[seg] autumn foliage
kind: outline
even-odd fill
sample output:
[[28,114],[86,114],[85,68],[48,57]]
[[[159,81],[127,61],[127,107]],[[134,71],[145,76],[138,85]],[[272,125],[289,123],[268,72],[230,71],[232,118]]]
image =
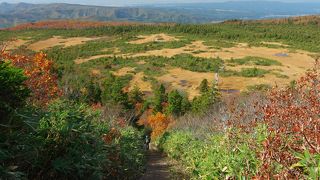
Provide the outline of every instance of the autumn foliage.
[[16,67],[23,69],[25,76],[29,78],[25,82],[26,86],[31,90],[32,94],[31,98],[29,99],[32,104],[40,106],[46,106],[52,100],[58,97],[61,93],[58,87],[58,83],[57,76],[52,73],[52,69],[53,63],[52,61],[48,60],[46,54],[41,52],[37,53],[33,56],[29,57],[21,55],[13,55],[7,52],[3,49],[0,53],[0,59],[5,59],[3,60],[9,61]]
[[15,31],[15,30],[36,29],[80,29],[95,28],[111,26],[128,26],[149,25],[155,25],[159,26],[164,25],[173,25],[173,23],[146,23],[126,22],[97,22],[87,21],[67,20],[54,20],[50,21],[43,21],[32,23],[27,23],[19,25],[7,29],[5,30],[10,30]]
[[[256,98],[251,101],[251,106],[246,106],[242,109],[234,110],[229,123],[230,126],[242,129],[244,133],[252,133],[261,124],[265,125],[267,129],[267,137],[262,143],[262,149],[259,148],[257,144],[252,143],[252,149],[256,151],[257,156],[262,163],[257,177],[260,179],[272,179],[301,178],[304,173],[304,169],[299,167],[299,158],[297,158],[297,154],[309,153],[313,155],[320,153],[320,98],[319,94],[320,90],[320,71],[316,68],[307,72],[305,76],[300,78],[294,87],[288,87],[284,89],[274,88],[270,91],[266,97],[262,98]],[[278,167],[282,167],[280,171]]]
[[285,167],[284,171],[277,175],[279,177],[290,177],[288,178],[298,177],[300,172],[299,169],[292,169],[291,166],[298,162],[292,151],[302,153],[306,151],[312,154],[320,154],[320,120],[319,116],[320,112],[320,99],[319,95],[320,87],[320,81],[319,83],[320,75],[316,69],[307,73],[307,74],[299,80],[295,88],[288,88],[284,90],[274,90],[270,92],[269,101],[268,105],[262,108],[264,115],[264,122],[268,126],[269,136],[263,145],[264,150],[258,154],[263,163],[261,170],[262,174],[268,176],[273,170],[271,164],[275,161]]
[[151,138],[155,138],[163,134],[168,127],[171,122],[170,118],[166,117],[166,115],[162,113],[158,112],[157,114],[149,116],[147,120],[148,125],[152,128]]

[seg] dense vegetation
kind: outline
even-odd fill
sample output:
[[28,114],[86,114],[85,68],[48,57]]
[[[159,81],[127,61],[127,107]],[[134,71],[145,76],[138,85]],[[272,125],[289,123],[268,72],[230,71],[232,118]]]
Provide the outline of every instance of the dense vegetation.
[[[245,42],[262,46],[262,41],[274,41],[289,44],[292,49],[298,48],[316,52],[320,52],[318,26],[314,24],[303,25],[286,23],[278,25],[254,22],[195,25],[138,25],[95,27],[85,29],[23,29],[16,31],[0,31],[0,39],[4,41],[13,38],[23,38],[32,37],[31,42],[57,35],[64,37],[91,36],[100,36],[105,38],[79,45],[67,47],[56,46],[38,54],[23,46],[11,52],[1,51],[0,62],[0,114],[2,118],[0,124],[0,178],[55,179],[137,179],[145,170],[145,152],[143,148],[143,135],[150,133],[152,138],[167,155],[180,163],[190,177],[197,179],[240,179],[251,178],[270,179],[274,178],[319,179],[320,166],[319,109],[319,73],[316,69],[307,73],[300,81],[294,81],[285,89],[272,89],[266,84],[248,87],[249,92],[242,94],[235,100],[222,97],[216,84],[204,79],[198,88],[200,94],[192,99],[188,98],[188,94],[179,89],[169,88],[157,81],[156,77],[166,73],[165,67],[176,67],[196,72],[218,72],[223,76],[262,77],[269,73],[279,73],[272,70],[261,69],[270,66],[283,66],[280,62],[266,58],[250,57],[239,59],[201,58],[186,54],[182,54],[169,57],[156,56],[142,57],[117,57],[113,49],[118,49],[120,53],[131,54],[166,48],[178,48],[184,46],[194,40],[203,40],[206,44],[221,48],[234,46],[235,42]],[[184,37],[180,41],[133,44],[127,42],[135,39],[136,34],[162,33],[162,32]],[[134,74],[144,72],[143,80],[152,82],[152,94],[147,96],[137,87],[129,89],[128,85]],[[112,56],[99,58],[80,64],[75,64],[75,59],[107,54]],[[260,66],[251,68],[243,68],[238,71],[225,69],[225,64]],[[132,73],[116,76],[112,73],[124,67],[133,67]],[[92,73],[95,69],[100,73]]]
[[159,147],[172,158],[179,162],[186,169],[186,173],[195,179],[223,179],[227,178],[242,179],[251,178],[265,179],[282,178],[313,179],[319,179],[320,175],[319,169],[320,165],[319,150],[320,146],[319,135],[318,105],[319,101],[319,84],[317,80],[319,77],[319,71],[308,72],[296,85],[282,90],[274,89],[265,95],[264,93],[255,93],[240,97],[234,102],[226,102],[216,103],[206,115],[202,116],[186,115],[178,119],[171,129],[162,135],[158,140]]
[[[81,179],[85,178],[98,179],[136,179],[144,170],[145,157],[143,147],[143,133],[135,128],[129,126],[127,119],[123,119],[124,115],[116,114],[112,115],[98,105],[93,106],[95,101],[87,101],[89,105],[68,95],[62,96],[60,92],[56,90],[58,88],[56,80],[50,69],[51,63],[41,54],[37,54],[33,57],[13,56],[1,51],[0,72],[0,83],[2,87],[0,99],[1,116],[0,161],[0,177],[6,179],[42,179],[46,178],[53,179]],[[40,96],[36,93],[42,90],[47,92]],[[88,99],[96,100],[93,92]],[[37,88],[40,84],[42,88]]]

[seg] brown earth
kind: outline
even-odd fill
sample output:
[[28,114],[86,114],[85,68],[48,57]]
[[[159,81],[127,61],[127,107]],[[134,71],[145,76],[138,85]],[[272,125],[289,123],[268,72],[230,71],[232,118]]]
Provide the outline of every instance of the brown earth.
[[165,156],[160,152],[157,150],[149,150],[147,153],[147,161],[148,159],[147,165],[146,172],[142,178],[139,179],[141,180],[170,180],[170,173],[169,168],[170,168]]

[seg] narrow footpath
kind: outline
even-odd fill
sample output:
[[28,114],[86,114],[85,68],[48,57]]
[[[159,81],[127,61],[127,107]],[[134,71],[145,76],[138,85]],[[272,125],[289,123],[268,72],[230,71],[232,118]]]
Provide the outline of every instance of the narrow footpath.
[[167,163],[166,158],[163,154],[154,148],[152,148],[148,151],[147,156],[147,167],[146,172],[142,178],[139,180],[169,180],[170,178],[169,164]]

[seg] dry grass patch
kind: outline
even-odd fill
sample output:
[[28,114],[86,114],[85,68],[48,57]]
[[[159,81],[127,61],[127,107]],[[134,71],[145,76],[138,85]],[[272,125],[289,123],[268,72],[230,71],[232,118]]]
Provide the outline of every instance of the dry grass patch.
[[125,86],[125,91],[130,91],[136,86],[145,94],[151,94],[152,90],[152,86],[150,82],[146,81],[143,80],[145,76],[145,75],[143,72],[135,73],[134,74],[135,68],[129,67],[124,67],[120,69],[117,71],[112,73],[116,76],[123,76],[128,74],[132,74],[133,76],[132,80],[130,82],[126,88]]
[[132,57],[151,56],[157,56],[172,57],[176,55],[183,54],[192,54],[196,56],[197,53],[193,53],[193,52],[198,51],[202,51],[206,52],[210,51],[211,52],[215,52],[212,50],[210,50],[210,47],[203,44],[203,41],[194,41],[192,43],[180,48],[170,49],[167,48],[158,50],[153,50],[141,53],[137,53],[132,55],[124,55],[128,57]]
[[161,33],[162,34],[145,35],[140,35],[136,37],[139,39],[131,41],[128,43],[135,44],[141,44],[153,42],[164,42],[175,41],[180,40],[175,37],[171,36],[167,34]]
[[6,48],[6,50],[11,50],[16,49],[23,45],[27,44],[29,41],[29,40],[20,39],[16,39],[16,40],[6,42],[3,44]]
[[158,77],[157,79],[161,82],[169,85],[169,89],[177,89],[182,90],[188,93],[188,97],[191,99],[196,96],[198,96],[200,92],[198,88],[200,84],[203,79],[207,79],[210,82],[212,82],[214,78],[214,73],[204,73],[194,72],[186,70],[184,70],[180,68],[175,68],[168,70],[168,74]]
[[91,72],[91,74],[95,76],[100,75],[101,75],[101,71],[98,69],[92,69]]
[[77,64],[80,64],[93,60],[101,58],[114,57],[114,55],[113,55],[107,54],[109,55],[99,55],[93,56],[86,58],[79,58],[73,61]]
[[137,73],[137,74],[133,76],[133,78],[130,82],[129,87],[129,91],[131,91],[135,86],[139,87],[140,90],[145,94],[150,94],[152,91],[152,86],[150,82],[146,81],[143,80],[145,76],[143,72],[141,72]]
[[[209,82],[213,82],[215,74],[213,73],[204,73],[194,72],[178,68],[169,69],[167,74],[157,78],[161,82],[169,85],[169,89],[177,89],[182,90],[188,93],[190,99],[200,94],[198,87],[203,79],[207,79]],[[280,78],[271,73],[267,74],[263,77],[240,77],[236,76],[226,77],[219,77],[219,88],[227,90],[230,89],[243,91],[246,90],[248,86],[252,86],[262,84],[269,84],[273,86],[284,87],[288,85],[290,81],[296,79],[300,75],[299,73],[291,72],[289,67],[285,72],[280,73],[286,75],[292,73],[290,78]],[[267,69],[272,67],[262,67]],[[241,66],[243,68],[250,66]]]
[[142,60],[136,63],[139,65],[143,65],[147,63],[146,62]]
[[274,45],[278,46],[289,47],[289,45],[277,42],[268,42],[263,41],[263,42],[260,43],[267,45]]
[[247,87],[261,84],[269,84],[272,86],[284,87],[288,85],[291,79],[277,78],[272,74],[267,74],[263,77],[249,77],[251,78],[243,77],[220,77],[219,88],[222,89],[236,89],[242,91],[247,90]]
[[122,76],[126,75],[135,71],[135,68],[129,67],[124,67],[120,69],[115,72],[112,73],[117,76]]
[[102,52],[107,52],[107,53],[111,52],[113,54],[117,54],[121,53],[121,50],[120,49],[116,47],[111,47],[113,48],[108,48],[102,49]]
[[29,46],[28,48],[35,51],[38,51],[50,48],[56,46],[61,46],[66,47],[83,44],[89,41],[100,39],[101,39],[101,37],[97,38],[82,37],[64,38],[60,36],[53,36],[53,37],[48,39],[39,41],[34,43],[30,45]]

